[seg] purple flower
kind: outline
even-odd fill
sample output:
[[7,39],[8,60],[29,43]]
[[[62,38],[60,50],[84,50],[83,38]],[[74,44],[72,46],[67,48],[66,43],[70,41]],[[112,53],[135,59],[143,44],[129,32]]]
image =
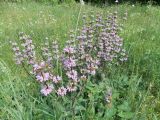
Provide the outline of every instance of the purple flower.
[[53,90],[53,86],[51,85],[47,85],[43,87],[40,92],[45,96],[46,96],[52,92]]
[[43,61],[39,64],[37,64],[37,63],[33,65],[33,70],[36,71],[40,70],[46,66],[45,62]]
[[43,76],[39,74],[36,76],[36,79],[41,82],[43,82]]
[[52,79],[54,83],[57,83],[63,79],[59,76],[54,76]]
[[41,67],[45,67],[46,65],[44,61],[43,60],[40,64]]
[[66,95],[67,91],[68,90],[64,87],[60,87],[57,91],[57,94],[60,96],[62,96]]
[[33,70],[36,71],[41,68],[38,64],[34,64],[33,66]]
[[100,61],[98,60],[96,60],[94,61],[95,65],[100,65]]
[[29,62],[29,64],[34,64],[34,60],[31,59],[27,62]]
[[96,73],[96,71],[94,70],[88,70],[88,73],[92,75],[95,75]]
[[87,54],[85,55],[84,55],[87,62],[90,62],[92,59],[91,55]]
[[67,68],[75,67],[76,65],[75,59],[74,61],[72,58],[70,58],[65,60],[64,61],[64,66]]
[[77,71],[73,70],[69,71],[65,74],[69,77],[67,78],[69,78],[75,81],[77,81]]
[[50,76],[49,73],[43,73],[43,75],[44,81],[45,81],[49,80]]
[[92,75],[95,75],[96,74],[96,70],[98,67],[97,66],[93,64],[89,64],[87,67],[87,72]]
[[73,92],[77,90],[77,88],[72,82],[71,84],[67,86],[67,90],[70,92]]
[[75,51],[73,47],[66,47],[65,49],[64,47],[64,52],[67,53],[71,54],[75,53]]
[[39,73],[36,77],[37,80],[41,82],[49,80],[50,76],[49,73]]

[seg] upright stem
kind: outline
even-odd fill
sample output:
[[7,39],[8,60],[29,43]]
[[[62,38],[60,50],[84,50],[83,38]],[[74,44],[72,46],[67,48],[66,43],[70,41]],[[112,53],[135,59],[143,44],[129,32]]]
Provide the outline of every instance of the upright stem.
[[[78,15],[76,26],[75,33],[75,37],[77,34],[77,33],[79,22],[82,9],[82,5],[83,6],[81,3],[80,8]],[[74,40],[74,44],[75,46],[75,42]],[[76,41],[76,36],[75,39]]]
[[[72,113],[72,120],[75,120],[74,116],[75,118],[75,107],[76,99],[78,99],[78,98],[82,93],[84,89],[86,84],[87,84],[87,81],[84,82],[84,84],[83,82],[80,90],[72,100],[72,107],[71,107],[73,115]],[[87,79],[90,80],[90,79],[91,78]]]
[[26,68],[23,62],[22,61],[22,66],[25,71],[28,75],[32,77],[32,79],[36,79],[30,74],[32,73],[29,73],[29,72]]

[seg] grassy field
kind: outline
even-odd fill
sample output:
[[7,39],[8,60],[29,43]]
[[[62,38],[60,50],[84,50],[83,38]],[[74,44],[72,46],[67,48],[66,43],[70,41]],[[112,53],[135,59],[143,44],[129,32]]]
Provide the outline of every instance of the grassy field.
[[[72,5],[68,5],[64,4],[60,5],[47,5],[31,2],[29,3],[0,3],[0,119],[5,120],[47,120],[60,119],[61,112],[57,113],[60,109],[60,105],[54,101],[52,96],[46,97],[42,97],[39,92],[38,86],[35,81],[28,77],[27,76],[21,67],[17,67],[14,63],[11,50],[9,43],[10,40],[17,40],[17,34],[22,31],[32,36],[33,42],[39,45],[44,42],[45,38],[47,37],[51,40],[58,38],[62,47],[65,41],[68,37],[68,32],[76,28],[78,15],[80,10],[80,5],[76,4]],[[134,7],[129,5],[118,5],[118,10],[122,15],[127,9],[128,13],[128,20],[124,24],[122,32],[120,34],[124,39],[125,48],[126,48],[129,54],[129,59],[127,63],[120,68],[115,68],[115,69],[107,80],[109,81],[111,87],[113,88],[116,98],[115,102],[110,111],[108,120],[112,119],[123,120],[131,119],[136,120],[160,120],[160,54],[160,6],[145,6],[135,5]],[[113,11],[117,6],[111,6],[103,8],[90,6],[91,5],[85,5],[81,10],[81,14],[84,12],[89,13],[90,11],[107,13],[107,11]],[[96,120],[96,117],[91,118]],[[86,117],[86,120],[90,119]]]

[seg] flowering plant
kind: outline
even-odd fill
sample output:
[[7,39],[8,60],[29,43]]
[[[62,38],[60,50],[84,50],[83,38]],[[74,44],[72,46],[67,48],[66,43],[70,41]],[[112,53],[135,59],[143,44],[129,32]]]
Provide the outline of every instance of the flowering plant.
[[[88,18],[85,14],[83,17],[83,26],[75,33],[71,32],[70,36],[70,40],[67,41],[64,49],[60,52],[59,46],[55,40],[50,45],[47,41],[42,48],[41,57],[38,57],[34,46],[31,37],[23,33],[18,34],[21,41],[21,46],[18,46],[18,43],[12,41],[13,50],[15,54],[15,59],[16,63],[23,66],[28,74],[34,78],[41,86],[41,91],[42,95],[47,96],[54,93],[58,96],[62,96],[63,97],[68,95],[69,98],[72,93],[75,95],[72,101],[72,107],[76,106],[75,105],[75,99],[82,95],[83,97],[90,96],[85,89],[93,90],[93,88],[99,84],[96,80],[96,76],[100,73],[104,73],[105,69],[113,65],[119,65],[127,60],[127,55],[125,50],[123,47],[123,39],[118,35],[119,29],[117,17],[117,12],[113,12],[115,13],[110,13],[107,17],[103,17],[101,14],[97,14],[97,16],[91,15]],[[105,100],[108,104],[111,100],[112,93],[110,89],[105,96]],[[26,69],[29,65],[30,67]]]

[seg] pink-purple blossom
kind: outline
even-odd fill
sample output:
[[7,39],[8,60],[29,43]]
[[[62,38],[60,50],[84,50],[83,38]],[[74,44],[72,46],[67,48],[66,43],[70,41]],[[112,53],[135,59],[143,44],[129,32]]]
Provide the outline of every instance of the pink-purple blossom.
[[69,77],[67,78],[69,78],[75,81],[77,81],[77,71],[73,70],[69,71],[65,74]]
[[40,92],[45,96],[46,96],[52,92],[53,90],[53,86],[51,85],[45,85],[41,90]]
[[54,83],[57,83],[63,79],[59,76],[53,76],[53,78],[52,79]]
[[69,92],[73,92],[77,90],[77,87],[75,85],[71,84],[67,86],[68,93]]
[[57,90],[57,94],[60,96],[65,96],[67,92],[67,89],[65,87],[61,87]]
[[69,58],[65,60],[64,61],[64,67],[67,68],[75,67],[76,65],[76,61],[74,59],[70,58]]
[[33,66],[33,70],[35,71],[43,69],[46,65],[47,64],[43,61],[38,64],[36,62]]
[[67,53],[71,54],[75,53],[75,51],[73,47],[66,47],[65,49],[64,47],[64,52]]
[[41,82],[49,80],[50,76],[49,73],[45,73],[41,72],[43,73],[39,73],[36,77],[37,80]]

